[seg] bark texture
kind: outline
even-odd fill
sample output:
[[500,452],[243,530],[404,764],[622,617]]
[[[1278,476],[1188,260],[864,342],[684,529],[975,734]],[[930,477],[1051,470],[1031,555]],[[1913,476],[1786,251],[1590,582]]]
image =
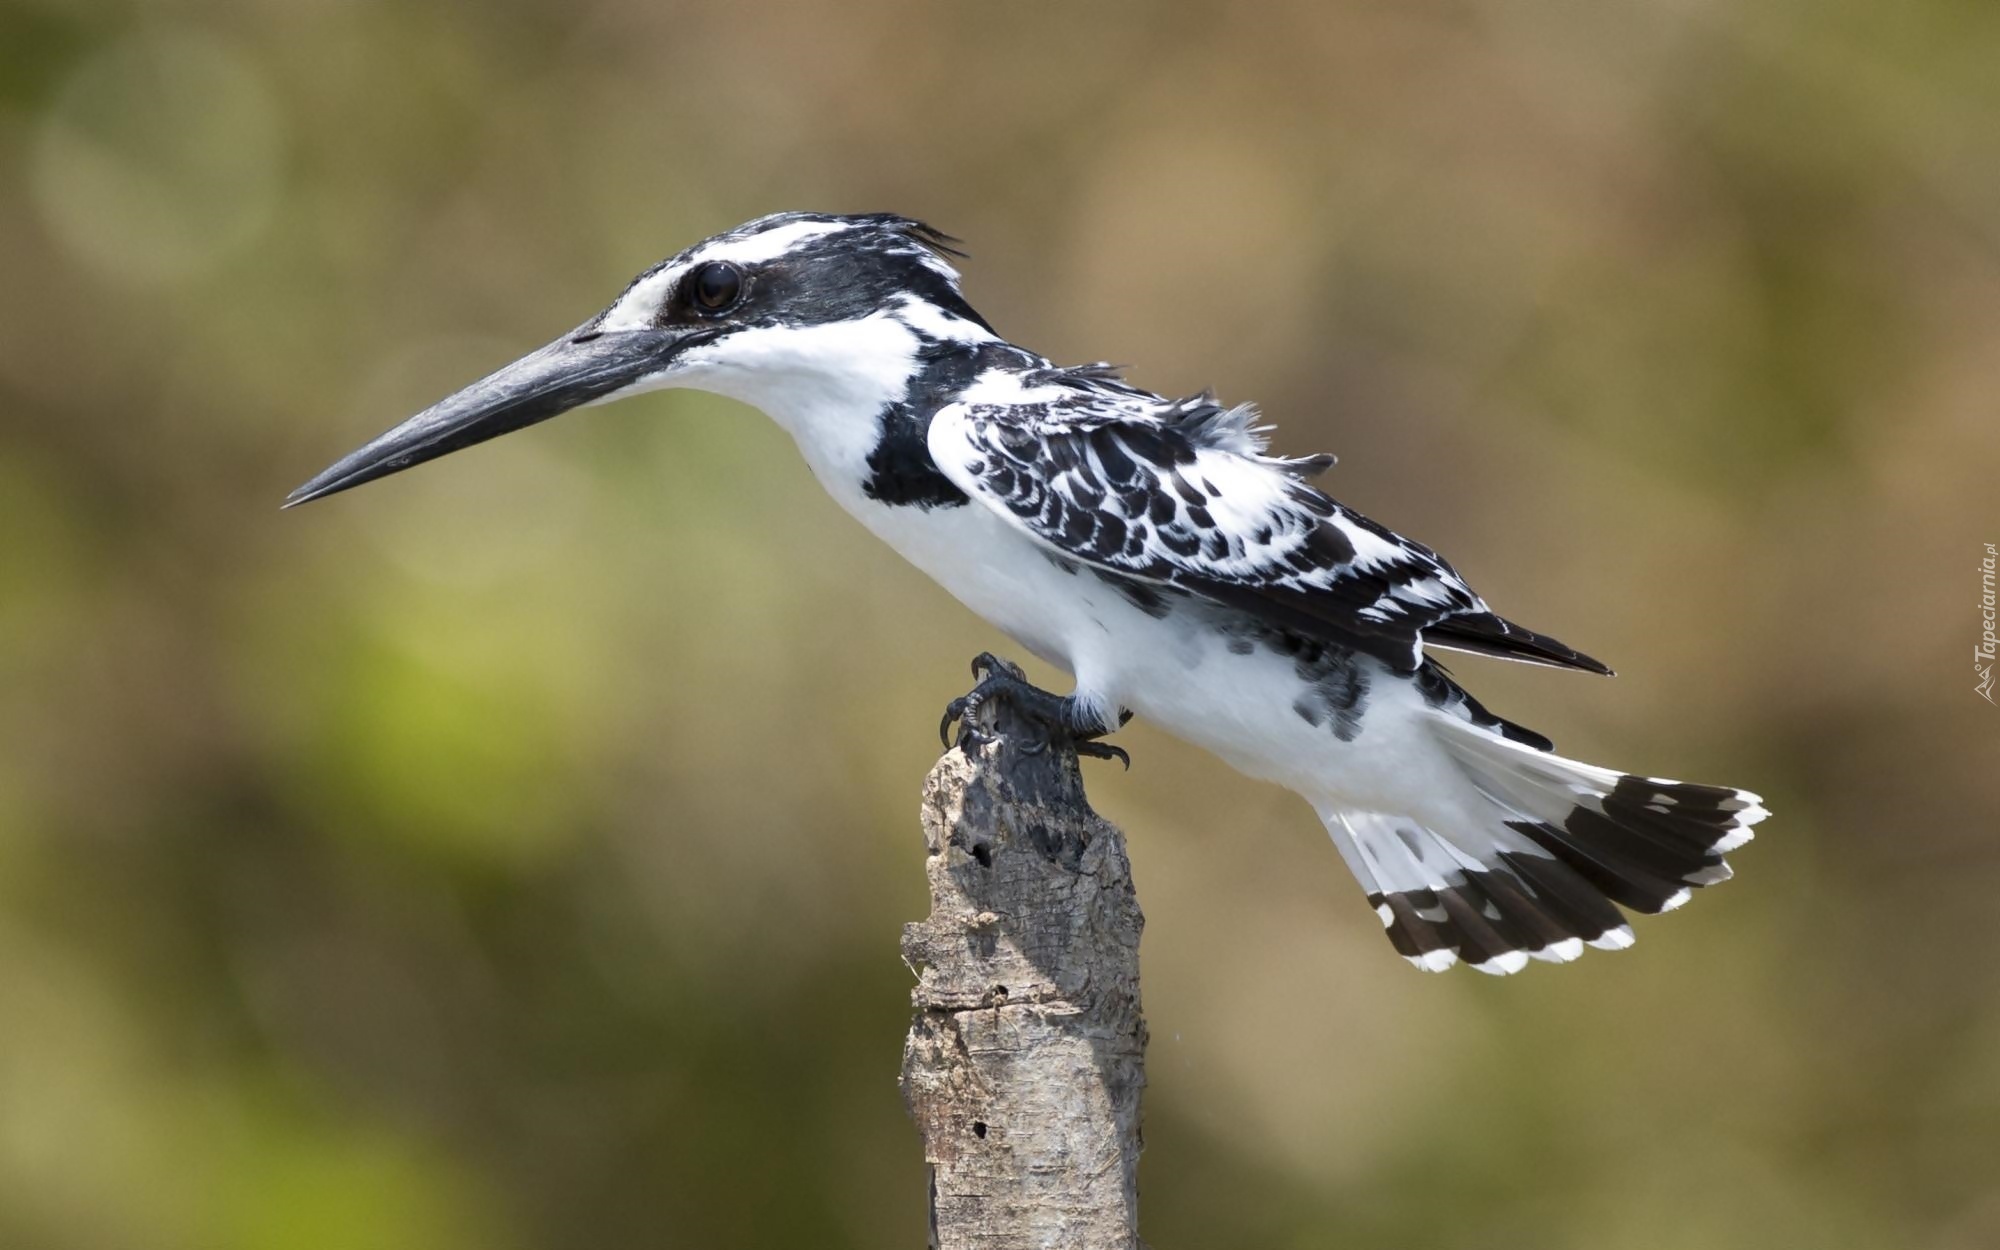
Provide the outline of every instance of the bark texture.
[[922,812],[932,906],[929,919],[905,926],[903,958],[919,977],[901,1077],[906,1103],[920,1130],[930,1174],[931,1246],[938,1250],[1131,1250],[1138,1246],[1136,1171],[1146,1030],[1140,1007],[1138,951],[1142,922],[1121,832],[1088,808],[1074,752],[1059,746],[1034,752],[1035,737],[1003,705],[977,714],[1001,736],[972,749],[948,751],[926,780]]

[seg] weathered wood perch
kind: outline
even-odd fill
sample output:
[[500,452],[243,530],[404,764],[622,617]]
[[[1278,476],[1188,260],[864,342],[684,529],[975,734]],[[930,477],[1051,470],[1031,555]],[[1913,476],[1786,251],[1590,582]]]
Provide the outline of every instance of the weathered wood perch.
[[906,1103],[920,1131],[930,1176],[930,1245],[936,1250],[1136,1250],[1138,1165],[1146,1027],[1141,1013],[1138,956],[1142,923],[1122,834],[1088,807],[1074,751],[1060,745],[1036,751],[1040,737],[997,700],[975,712],[975,724],[999,736],[945,754],[926,779],[922,811],[932,909],[927,920],[906,925],[901,950],[918,980],[901,1076]]

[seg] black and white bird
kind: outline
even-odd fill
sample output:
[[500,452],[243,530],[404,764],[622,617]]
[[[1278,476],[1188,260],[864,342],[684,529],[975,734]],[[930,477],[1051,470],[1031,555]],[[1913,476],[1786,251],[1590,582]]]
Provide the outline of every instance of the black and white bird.
[[1130,385],[1105,364],[1066,368],[1002,339],[963,297],[951,238],[906,217],[788,212],[762,218],[703,241],[640,274],[609,307],[554,341],[397,426],[301,486],[287,506],[329,495],[578,407],[667,387],[697,387],[759,407],[791,435],[824,488],[866,527],[1029,652],[1075,675],[1075,692],[1063,698],[1032,688],[1012,665],[983,656],[971,701],[1004,697],[1092,755],[1123,755],[1098,741],[1135,713],[1310,802],[1402,955],[1427,971],[1462,962],[1493,974],[1633,943],[1622,909],[1658,914],[1731,875],[1724,858],[1768,812],[1749,792],[1619,773],[1555,755],[1548,739],[1491,713],[1456,683],[1431,653],[1444,649],[1606,674],[1599,661],[1495,614],[1442,557],[1344,506],[1309,483],[1332,457],[1273,457],[1250,406],[1223,407],[1205,395],[1175,401]]

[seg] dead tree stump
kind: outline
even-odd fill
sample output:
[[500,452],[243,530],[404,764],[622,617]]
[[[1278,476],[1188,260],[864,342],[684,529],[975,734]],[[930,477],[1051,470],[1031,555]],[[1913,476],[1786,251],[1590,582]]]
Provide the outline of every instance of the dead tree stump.
[[987,705],[974,723],[999,735],[973,748],[948,751],[925,780],[922,812],[932,909],[928,919],[905,926],[902,955],[918,978],[902,1073],[905,1101],[922,1137],[930,1178],[930,1245],[936,1250],[1136,1250],[1137,1182],[1146,1027],[1141,1013],[1138,956],[1142,922],[1122,834],[1087,806],[1075,753],[1061,745],[1035,750],[1040,738],[1005,706]]

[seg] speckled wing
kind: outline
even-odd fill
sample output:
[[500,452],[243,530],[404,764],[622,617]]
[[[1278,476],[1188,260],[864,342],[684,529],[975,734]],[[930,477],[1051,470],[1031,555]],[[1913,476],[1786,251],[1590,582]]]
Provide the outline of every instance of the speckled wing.
[[1596,672],[1610,671],[1569,647],[1497,617],[1442,558],[1336,502],[1301,478],[1318,463],[1269,458],[1246,420],[1203,399],[1172,404],[1121,385],[1089,391],[1042,388],[1017,402],[951,404],[936,413],[927,436],[938,469],[964,492],[1061,556],[1113,573],[1176,587],[1251,614],[1274,626],[1373,655],[1400,672],[1416,672],[1425,644]]

